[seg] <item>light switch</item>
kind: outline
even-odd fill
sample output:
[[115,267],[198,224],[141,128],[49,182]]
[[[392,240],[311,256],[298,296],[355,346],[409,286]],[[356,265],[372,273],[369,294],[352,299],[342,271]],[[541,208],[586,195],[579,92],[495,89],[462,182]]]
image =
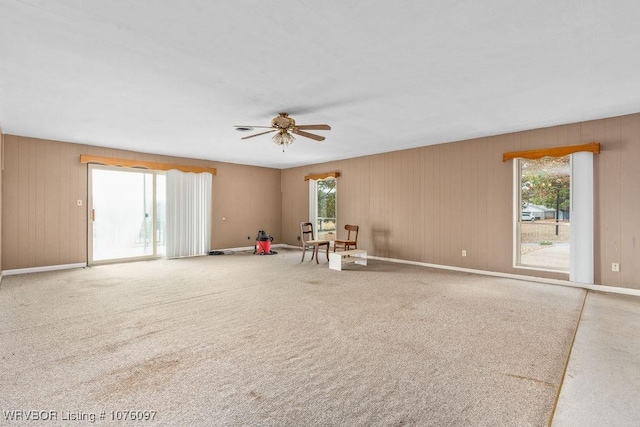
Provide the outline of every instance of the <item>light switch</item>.
[[77,206],[82,206],[83,204],[83,203],[82,199],[77,199]]

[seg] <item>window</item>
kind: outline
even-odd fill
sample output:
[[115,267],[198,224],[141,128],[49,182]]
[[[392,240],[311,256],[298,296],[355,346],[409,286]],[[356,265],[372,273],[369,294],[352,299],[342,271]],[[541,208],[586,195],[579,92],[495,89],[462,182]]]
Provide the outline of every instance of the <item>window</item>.
[[[594,154],[600,153],[600,143],[595,142],[587,144],[504,153],[503,160],[522,159],[514,162],[514,266],[519,267],[528,267],[553,271],[568,271],[570,281],[586,284],[594,284]],[[538,240],[536,247],[535,228],[531,227],[526,234],[524,221],[534,222],[536,218],[546,222],[548,209],[554,212],[554,240]],[[562,220],[567,227],[566,230],[569,235],[569,244],[565,253],[566,244],[560,237]],[[563,261],[553,260],[550,248],[544,252],[534,253],[546,248],[540,246],[553,246],[557,249],[563,249],[556,254]],[[546,200],[534,218],[532,202]],[[555,191],[555,209],[548,206],[552,204]],[[530,215],[523,215],[522,211],[527,211]],[[544,192],[550,193],[543,197]]]
[[519,191],[516,212],[516,266],[569,272],[571,263],[571,196],[572,192],[571,155],[561,157],[545,157],[537,160],[519,159],[517,163],[517,180],[516,187]]
[[328,240],[334,240],[336,234],[337,212],[337,180],[334,178],[326,178],[328,179],[316,180],[310,179],[310,220],[314,225],[314,229],[317,239]]

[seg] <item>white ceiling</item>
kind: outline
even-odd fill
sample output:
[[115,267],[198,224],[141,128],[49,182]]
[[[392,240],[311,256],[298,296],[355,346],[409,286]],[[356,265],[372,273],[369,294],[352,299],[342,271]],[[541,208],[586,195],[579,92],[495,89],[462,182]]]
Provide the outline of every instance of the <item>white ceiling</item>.
[[[462,0],[458,1],[256,0],[205,1],[153,0],[0,0],[0,123],[5,133],[155,153],[282,168],[321,162],[640,111],[640,2],[636,0]],[[288,111],[298,124],[328,123],[333,130],[314,132],[327,137],[322,143],[300,137],[284,152],[266,135],[243,141],[233,125],[266,125],[279,111]]]

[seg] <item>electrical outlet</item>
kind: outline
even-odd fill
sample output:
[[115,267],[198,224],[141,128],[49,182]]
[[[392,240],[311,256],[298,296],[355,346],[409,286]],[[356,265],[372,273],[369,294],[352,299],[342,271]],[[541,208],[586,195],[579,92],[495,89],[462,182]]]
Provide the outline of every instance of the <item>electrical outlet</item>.
[[620,271],[620,267],[619,263],[612,263],[611,270],[612,268],[612,272],[618,272]]
[[467,256],[467,252],[466,250],[462,250],[462,257],[466,257]]

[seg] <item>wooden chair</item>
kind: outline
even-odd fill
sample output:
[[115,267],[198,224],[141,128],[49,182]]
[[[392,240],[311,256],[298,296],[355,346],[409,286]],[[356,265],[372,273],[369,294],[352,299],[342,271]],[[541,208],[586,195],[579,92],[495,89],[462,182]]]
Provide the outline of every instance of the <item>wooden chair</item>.
[[[354,250],[357,249],[357,239],[359,230],[359,226],[355,225],[345,225],[345,229],[348,233],[346,240],[342,240],[336,239],[334,242],[334,253],[338,247],[342,248],[345,250],[350,250],[352,246]],[[352,239],[352,233],[354,234]]]
[[301,262],[304,261],[306,249],[312,247],[313,251],[311,261],[315,256],[317,264],[319,264],[318,258],[319,246],[326,246],[326,251],[327,261],[329,261],[329,240],[318,240],[314,239],[313,224],[309,222],[301,222],[300,225],[301,240],[303,252],[302,253],[302,258]]

